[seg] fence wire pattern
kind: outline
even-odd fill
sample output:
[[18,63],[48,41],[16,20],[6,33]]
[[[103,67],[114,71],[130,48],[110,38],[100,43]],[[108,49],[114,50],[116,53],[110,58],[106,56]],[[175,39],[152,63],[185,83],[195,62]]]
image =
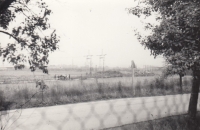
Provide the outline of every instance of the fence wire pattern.
[[[23,109],[5,110],[1,110],[0,123],[1,130],[56,130],[92,130],[107,129],[134,123],[151,120],[157,119],[174,115],[184,114],[187,113],[189,102],[190,94],[178,94],[176,95],[155,96],[147,97],[136,97],[116,99],[111,99],[77,103],[71,104],[57,105],[44,107],[36,107]],[[41,91],[43,94],[43,88],[42,90],[29,97],[31,101],[35,95],[41,95]],[[45,106],[45,99],[42,98],[40,103]],[[29,102],[28,99],[24,104],[20,106],[21,108]],[[200,110],[199,102],[198,104],[198,110]],[[142,91],[136,91],[136,94]]]

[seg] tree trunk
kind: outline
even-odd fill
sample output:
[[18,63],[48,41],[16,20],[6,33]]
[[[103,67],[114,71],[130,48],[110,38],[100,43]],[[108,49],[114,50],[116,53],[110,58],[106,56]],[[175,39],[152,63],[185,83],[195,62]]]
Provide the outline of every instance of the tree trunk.
[[179,74],[180,78],[180,89],[181,95],[183,93],[182,88],[182,76],[183,75]]
[[194,121],[195,121],[196,117],[197,110],[198,96],[199,91],[200,77],[200,71],[198,70],[193,70],[193,74],[192,89],[190,99],[188,113],[190,119]]

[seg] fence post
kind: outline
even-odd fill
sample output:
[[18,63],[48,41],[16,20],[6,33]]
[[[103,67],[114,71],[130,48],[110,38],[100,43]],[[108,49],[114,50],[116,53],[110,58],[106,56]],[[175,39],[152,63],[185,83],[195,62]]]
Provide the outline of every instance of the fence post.
[[135,78],[134,73],[134,68],[132,68],[132,85],[133,93],[135,96],[135,91],[134,80],[134,76]]
[[135,70],[136,66],[133,60],[131,61],[132,75],[132,83],[133,95],[135,95],[135,90],[136,92],[134,84],[134,80],[135,74],[134,76],[135,72],[134,74],[134,68]]

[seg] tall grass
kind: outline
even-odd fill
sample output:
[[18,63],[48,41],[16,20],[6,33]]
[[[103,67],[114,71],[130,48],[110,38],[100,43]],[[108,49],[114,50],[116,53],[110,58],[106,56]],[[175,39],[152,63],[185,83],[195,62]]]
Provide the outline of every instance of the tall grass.
[[[26,103],[27,104],[23,105],[24,108],[31,107],[48,106],[60,104],[64,104],[82,102],[101,100],[120,98],[134,97],[153,96],[163,95],[176,94],[180,94],[179,81],[178,77],[171,77],[166,79],[157,77],[158,78],[148,78],[142,77],[144,78],[137,78],[134,82],[134,89],[132,86],[132,82],[131,78],[123,78],[103,79],[99,79],[78,81],[64,81],[48,82],[49,89],[45,90],[42,96],[42,91],[36,88],[34,83],[24,84],[14,84],[1,86],[0,89],[4,94],[0,94],[0,100],[4,99],[4,102],[10,102],[17,105],[10,105],[10,109],[20,108],[22,104]],[[183,93],[189,93],[191,85],[191,77],[183,77]],[[31,100],[27,103],[25,102],[31,98]],[[132,92],[136,91],[135,96]]]

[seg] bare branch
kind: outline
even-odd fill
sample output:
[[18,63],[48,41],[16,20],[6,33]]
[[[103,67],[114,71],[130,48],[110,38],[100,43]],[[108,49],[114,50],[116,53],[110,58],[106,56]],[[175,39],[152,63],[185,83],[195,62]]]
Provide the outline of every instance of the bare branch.
[[18,38],[17,38],[11,34],[7,32],[0,30],[0,33],[3,33],[12,37],[13,38],[18,42],[20,42]]

